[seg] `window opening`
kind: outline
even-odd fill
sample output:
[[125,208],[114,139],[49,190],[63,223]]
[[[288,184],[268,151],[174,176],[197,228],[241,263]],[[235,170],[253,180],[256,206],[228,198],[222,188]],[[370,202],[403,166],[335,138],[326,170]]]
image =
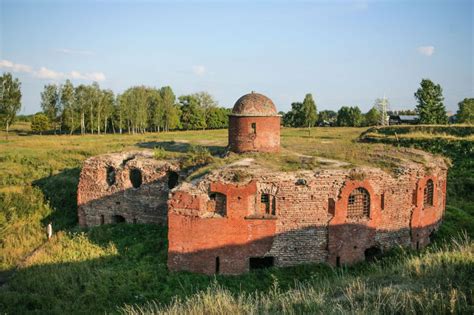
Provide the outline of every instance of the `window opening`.
[[250,270],[261,269],[268,268],[274,266],[274,257],[268,256],[266,257],[253,257],[249,258],[249,264]]
[[109,186],[111,186],[115,184],[116,180],[116,175],[115,170],[112,166],[108,166],[106,170],[106,181]]
[[256,123],[251,123],[251,133],[256,134]]
[[168,189],[172,189],[178,185],[179,177],[179,175],[175,172],[169,172],[168,175]]
[[328,201],[328,212],[332,215],[334,216],[335,214],[335,200],[333,198],[329,198]]
[[276,198],[274,195],[272,198],[272,205],[271,209],[272,209],[271,213],[272,215],[276,215]]
[[375,246],[374,246],[365,250],[364,254],[365,256],[365,260],[370,262],[375,260],[381,256],[382,254],[382,253],[381,249]]
[[129,177],[133,187],[135,188],[139,188],[142,184],[142,174],[140,170],[135,168],[134,168],[130,170],[130,174]]
[[209,194],[208,211],[210,212],[214,212],[222,216],[226,216],[226,195],[219,193],[215,192]]
[[381,209],[384,210],[385,204],[385,195],[383,192],[381,195]]
[[112,218],[112,222],[115,223],[122,223],[126,222],[125,218],[123,216],[119,215],[113,215]]
[[349,196],[348,201],[347,216],[351,218],[369,217],[370,213],[370,196],[367,190],[361,187],[360,187],[353,190]]
[[269,194],[261,194],[261,208],[265,214],[270,214],[270,198]]
[[430,179],[429,179],[424,189],[424,206],[433,206],[433,199],[434,185],[432,180]]
[[215,273],[218,274],[219,274],[220,270],[220,260],[219,256],[215,258]]

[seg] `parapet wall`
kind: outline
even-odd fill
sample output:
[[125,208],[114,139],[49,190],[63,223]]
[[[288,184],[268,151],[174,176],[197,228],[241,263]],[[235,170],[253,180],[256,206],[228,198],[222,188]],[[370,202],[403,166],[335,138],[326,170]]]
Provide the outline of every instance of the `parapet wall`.
[[179,178],[179,163],[175,161],[159,161],[154,159],[152,152],[148,151],[121,153],[101,155],[87,159],[84,163],[80,176],[78,191],[78,217],[80,226],[91,226],[103,224],[120,222],[165,224],[167,220],[167,202],[169,189],[177,185]]
[[[169,202],[169,244],[168,267],[172,270],[184,270],[206,273],[238,274],[263,264],[286,266],[308,263],[327,262],[333,265],[348,264],[367,259],[397,245],[421,248],[429,243],[430,234],[438,227],[445,209],[447,167],[442,159],[430,156],[427,164],[406,163],[392,174],[377,168],[361,167],[350,169],[333,169],[287,173],[270,171],[257,166],[249,167],[229,167],[215,171],[194,185],[184,184],[172,191]],[[250,179],[240,182],[229,180],[236,171],[249,173]],[[424,192],[430,179],[432,184],[431,200],[426,201]],[[365,202],[363,212],[356,213],[360,202]],[[215,209],[218,195],[222,209]]]

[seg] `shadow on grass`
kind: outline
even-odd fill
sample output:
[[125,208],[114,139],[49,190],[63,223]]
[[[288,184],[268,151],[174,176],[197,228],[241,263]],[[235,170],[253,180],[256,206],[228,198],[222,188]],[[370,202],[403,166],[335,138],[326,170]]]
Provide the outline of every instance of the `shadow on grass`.
[[33,182],[33,186],[38,187],[44,194],[45,198],[53,209],[53,213],[41,221],[46,226],[50,221],[54,223],[56,229],[63,229],[75,226],[77,222],[77,190],[80,172],[80,167],[66,169],[57,174],[42,178]]
[[[84,313],[91,314],[116,312],[118,308],[126,304],[135,304],[142,305],[151,300],[164,304],[170,303],[174,297],[186,298],[209,287],[212,283],[218,283],[235,294],[270,290],[276,282],[283,292],[292,287],[298,282],[308,281],[318,287],[318,283],[330,283],[334,294],[339,294],[340,290],[350,284],[352,280],[361,278],[368,285],[380,286],[383,279],[387,281],[386,285],[393,285],[392,281],[410,286],[412,282],[422,286],[439,285],[448,293],[450,285],[454,285],[464,292],[468,292],[469,288],[468,266],[464,260],[449,266],[450,274],[445,274],[446,267],[441,264],[427,267],[422,275],[399,275],[392,265],[397,263],[397,256],[405,253],[395,253],[372,265],[365,263],[340,270],[322,264],[302,265],[296,267],[263,269],[238,276],[209,276],[184,272],[168,272],[166,265],[167,253],[167,229],[156,225],[122,224],[106,225],[57,236],[46,245],[34,266],[20,269],[7,285],[0,289],[0,309],[5,312],[18,314],[37,313],[59,314],[70,313]],[[98,245],[103,250],[101,258],[99,253],[93,257],[89,256]],[[107,253],[106,249],[111,247],[116,249]],[[448,275],[450,284],[445,282]]]
[[[167,229],[156,225],[122,224],[106,225],[85,230],[85,234],[77,232],[55,238],[46,245],[43,254],[47,260],[42,265],[38,260],[36,265],[20,269],[4,288],[0,292],[0,309],[8,313],[24,314],[29,313],[96,313],[113,312],[125,304],[142,304],[152,299],[167,304],[175,297],[184,298],[206,288],[216,281],[234,292],[252,292],[256,290],[268,290],[277,279],[283,289],[293,286],[295,279],[304,280],[317,273],[321,278],[333,275],[332,269],[325,265],[310,265],[288,268],[260,270],[239,276],[209,276],[184,272],[168,272],[166,264],[167,256]],[[112,246],[116,248],[116,254],[97,258],[87,259],[88,247],[96,245],[105,248]],[[77,246],[84,246],[82,253]]]
[[[146,142],[142,142],[136,143],[136,147],[152,149],[157,148],[161,148],[167,151],[171,152],[186,153],[192,148],[192,144],[187,142],[167,141],[150,141]],[[225,152],[226,147],[222,146],[214,146],[200,145],[207,149],[213,155],[221,154]]]

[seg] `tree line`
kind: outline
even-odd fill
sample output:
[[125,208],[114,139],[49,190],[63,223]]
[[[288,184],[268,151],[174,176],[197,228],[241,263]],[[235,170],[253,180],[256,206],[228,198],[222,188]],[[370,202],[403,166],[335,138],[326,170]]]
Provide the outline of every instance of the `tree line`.
[[[218,102],[207,92],[202,92],[176,97],[171,87],[165,86],[160,88],[141,86],[135,86],[128,89],[121,94],[116,95],[110,90],[100,88],[98,83],[74,86],[69,79],[63,85],[47,84],[41,94],[41,107],[43,111],[32,117],[32,130],[38,132],[51,131],[55,133],[84,134],[159,132],[173,130],[189,130],[226,128],[228,124],[228,115],[232,110],[218,106]],[[446,124],[448,120],[441,86],[428,79],[423,79],[414,95],[418,106],[413,110],[394,112],[389,110],[389,101],[385,98],[375,100],[374,105],[367,113],[363,113],[358,106],[342,106],[338,111],[324,110],[318,113],[316,103],[312,95],[308,93],[302,102],[291,103],[291,110],[285,113],[281,111],[283,125],[289,127],[340,126],[348,126],[352,127],[382,125],[387,124],[389,114],[418,114],[420,124]],[[4,73],[0,78],[0,121],[7,133],[21,107],[21,83],[9,73]],[[474,98],[467,98],[458,103],[457,123],[474,123]]]
[[[318,113],[316,104],[311,94],[307,94],[302,102],[295,102],[291,104],[291,110],[286,113],[281,112],[283,119],[283,125],[289,127],[336,126],[357,127],[381,125],[386,125],[389,121],[389,116],[394,115],[419,115],[419,123],[424,124],[448,124],[448,118],[445,106],[443,103],[444,99],[441,86],[428,79],[423,79],[418,90],[413,94],[417,102],[416,108],[411,110],[391,111],[389,102],[386,98],[376,99],[373,106],[367,113],[363,113],[358,106],[342,106],[338,111],[324,110]],[[474,124],[474,98],[466,98],[458,103],[459,108],[456,114],[456,122]]]
[[47,84],[41,94],[41,106],[44,114],[51,124],[53,130],[60,132],[66,131],[72,134],[76,132],[96,134],[107,133],[132,133],[156,132],[183,129],[187,130],[202,129],[214,129],[227,127],[227,119],[228,109],[220,107],[211,95],[206,92],[202,92],[176,97],[171,87],[167,86],[159,88],[140,86],[131,87],[121,94],[115,96],[111,90],[104,90],[96,83],[74,87],[68,79],[63,85]]

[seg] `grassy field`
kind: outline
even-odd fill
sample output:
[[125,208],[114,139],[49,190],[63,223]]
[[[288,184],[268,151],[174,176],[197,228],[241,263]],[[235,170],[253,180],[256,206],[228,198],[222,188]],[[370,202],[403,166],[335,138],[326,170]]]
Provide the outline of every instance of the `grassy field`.
[[[109,225],[88,229],[78,229],[76,219],[76,189],[82,162],[88,157],[102,153],[160,147],[159,154],[186,155],[192,144],[204,146],[213,154],[224,152],[227,141],[227,130],[177,132],[137,135],[41,136],[29,135],[27,124],[16,125],[8,142],[0,132],[0,282],[4,282],[0,290],[0,313],[98,313],[111,312],[134,313],[267,313],[281,312],[358,313],[473,313],[474,235],[474,203],[472,191],[474,176],[472,132],[444,131],[438,134],[425,130],[414,130],[404,133],[405,143],[398,135],[373,131],[365,135],[366,142],[357,142],[364,128],[345,128],[282,129],[282,153],[277,155],[252,155],[258,162],[284,170],[326,166],[316,160],[310,165],[300,159],[300,155],[315,156],[344,161],[350,164],[377,165],[389,170],[394,166],[392,161],[380,159],[380,151],[404,159],[403,146],[415,146],[447,156],[454,162],[448,184],[448,203],[446,219],[433,246],[419,253],[398,248],[381,260],[371,264],[363,263],[349,268],[333,269],[324,265],[308,265],[289,268],[263,270],[240,276],[207,276],[188,273],[169,273],[166,268],[167,236],[166,228],[150,225]],[[51,219],[57,232],[52,241],[45,243],[44,225]],[[232,155],[225,160],[215,158],[216,165],[238,158]],[[450,151],[444,151],[439,143],[449,145]]]

